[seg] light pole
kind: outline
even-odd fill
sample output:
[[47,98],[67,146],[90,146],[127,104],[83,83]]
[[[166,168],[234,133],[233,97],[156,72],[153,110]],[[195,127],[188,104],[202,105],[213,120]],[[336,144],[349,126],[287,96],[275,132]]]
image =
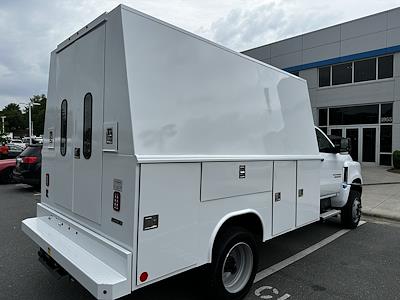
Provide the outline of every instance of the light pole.
[[4,135],[5,131],[5,125],[3,124],[5,124],[4,120],[6,119],[6,116],[2,116],[0,117],[2,120],[2,132]]
[[32,143],[33,127],[31,114],[31,110],[32,106],[39,106],[40,104],[41,103],[30,102],[28,103],[24,103],[27,104],[28,104],[29,118],[29,144],[33,144]]

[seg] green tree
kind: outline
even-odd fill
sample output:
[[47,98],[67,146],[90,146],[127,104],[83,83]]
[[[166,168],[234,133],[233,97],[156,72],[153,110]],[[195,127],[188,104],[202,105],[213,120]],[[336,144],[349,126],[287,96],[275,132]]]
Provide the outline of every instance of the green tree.
[[[46,95],[42,94],[43,95],[34,95],[34,96],[30,98],[30,102],[40,104],[38,105],[33,105],[31,109],[32,109],[33,134],[37,136],[42,135],[44,131],[44,127],[45,113],[47,100]],[[26,106],[24,110],[24,118],[25,124],[29,124],[29,117],[28,106]]]
[[15,103],[11,103],[4,107],[5,108],[1,111],[0,112],[0,116],[4,116],[6,117],[5,122],[5,130],[6,132],[10,132],[21,129],[26,128],[26,127],[23,122],[24,118],[19,105]]

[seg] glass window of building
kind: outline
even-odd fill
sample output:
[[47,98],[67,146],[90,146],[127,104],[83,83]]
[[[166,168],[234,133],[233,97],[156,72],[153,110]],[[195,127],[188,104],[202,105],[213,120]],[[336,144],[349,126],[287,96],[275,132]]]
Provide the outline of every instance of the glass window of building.
[[381,107],[381,123],[392,123],[393,121],[393,104],[391,103],[387,103],[389,104],[382,104]]
[[319,68],[319,87],[321,87],[330,86],[331,78],[331,68],[330,66],[328,67]]
[[392,125],[383,125],[381,126],[380,135],[380,152],[386,152],[391,153],[392,151]]
[[374,58],[370,59],[359,61],[354,62],[354,82],[360,82],[364,81],[375,80],[376,78],[376,59]]
[[341,64],[332,66],[332,85],[336,85],[350,83],[352,82],[352,63],[343,63],[345,64]]
[[379,124],[379,105],[365,105],[363,106],[342,107],[332,108],[329,109],[329,125],[341,125],[364,124]]
[[392,78],[393,76],[393,55],[388,55],[390,56],[379,57],[378,60],[378,79]]
[[329,125],[327,123],[327,110],[326,108],[324,109],[319,109],[319,126],[325,126]]

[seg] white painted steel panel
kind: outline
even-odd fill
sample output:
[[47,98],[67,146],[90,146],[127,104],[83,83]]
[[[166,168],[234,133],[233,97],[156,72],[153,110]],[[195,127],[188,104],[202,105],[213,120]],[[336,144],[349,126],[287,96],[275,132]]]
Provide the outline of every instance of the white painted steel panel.
[[251,57],[266,63],[270,58],[271,56],[271,49],[269,45],[267,46],[263,46],[249,50],[250,51],[245,51],[242,53]]
[[387,46],[387,33],[385,30],[384,32],[380,32],[372,34],[362,36],[342,41],[341,44],[341,56],[359,53],[368,51],[373,50],[384,48]]
[[388,12],[388,27],[389,29],[397,27],[400,27],[400,8],[396,8]]
[[[72,106],[76,117],[74,122],[75,130],[73,137],[73,148],[80,148],[80,159],[74,158],[74,189],[73,212],[99,224],[101,220],[101,196],[102,177],[103,111],[104,69],[105,25],[102,26],[87,34],[70,46],[76,48],[74,60],[75,68],[74,73],[69,75],[75,78],[73,99]],[[84,98],[87,93],[92,93],[92,111],[91,155],[88,160],[84,156],[83,146]]]
[[305,34],[303,36],[303,49],[307,49],[316,47],[329,44],[332,44],[340,41],[340,27],[339,25],[337,26],[329,27],[324,29]]
[[[296,161],[274,161],[273,193],[272,197],[273,209],[273,223],[272,227],[273,231],[273,236],[295,228],[296,208]],[[280,192],[280,200],[278,195]]]
[[342,24],[341,25],[341,39],[343,40],[373,33],[386,30],[387,28],[387,13],[381,13],[356,20]]
[[290,38],[270,45],[271,49],[271,57],[281,56],[290,53],[303,50],[302,49],[302,36],[291,38]]
[[389,47],[396,46],[400,45],[400,27],[394,29],[388,30],[387,35],[387,46]]
[[309,49],[305,49],[303,52],[303,64],[305,64],[318,61],[323,60],[339,57],[340,55],[340,42],[316,47]]
[[318,189],[320,182],[319,178],[320,172],[320,161],[297,161],[297,192],[296,215],[296,227],[297,227],[319,220],[320,210],[320,194]]
[[[197,259],[198,237],[198,219],[200,200],[200,179],[201,167],[200,163],[172,163],[168,164],[141,164],[140,195],[138,237],[137,284],[141,284],[139,277],[142,272],[147,272],[149,276],[148,282],[177,271],[194,265]],[[144,230],[144,217],[158,215],[158,228],[148,230]]]
[[285,68],[303,64],[302,55],[303,51],[296,51],[298,52],[294,52],[274,57],[271,58],[271,64],[276,67],[281,68]]
[[[311,89],[318,88],[319,84],[319,76],[317,67],[312,69],[309,69],[301,71],[300,72],[300,77],[306,80],[307,80],[308,88]],[[312,102],[311,96],[310,94],[310,99]]]
[[[259,161],[261,162],[218,162],[202,163],[202,172],[201,201],[205,201],[235,196],[265,192],[272,190],[272,174],[273,162]],[[239,170],[240,166],[245,166],[245,178],[239,178]]]
[[127,74],[130,96],[135,155],[171,156],[178,155],[209,157],[219,155],[229,155],[233,157],[237,155],[319,155],[313,131],[313,123],[306,82],[287,73],[251,60],[246,56],[231,51],[159,21],[155,22],[150,18],[123,7],[122,15]]
[[[396,81],[399,76],[400,78],[400,53],[395,53],[394,56],[394,77],[398,77],[396,79]],[[400,100],[400,94],[396,94],[396,99],[394,100]]]
[[359,84],[355,84],[325,88],[317,89],[315,93],[315,101],[320,107],[325,106],[356,105],[369,103],[386,102],[394,101],[394,80],[384,80],[382,81],[368,82]]

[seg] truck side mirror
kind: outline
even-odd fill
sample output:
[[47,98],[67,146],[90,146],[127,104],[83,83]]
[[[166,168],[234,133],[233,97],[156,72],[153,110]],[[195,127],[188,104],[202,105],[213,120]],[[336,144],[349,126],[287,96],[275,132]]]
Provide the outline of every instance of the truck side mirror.
[[334,140],[335,149],[337,150],[337,153],[348,154],[351,150],[351,143],[350,138],[337,138],[339,139]]

